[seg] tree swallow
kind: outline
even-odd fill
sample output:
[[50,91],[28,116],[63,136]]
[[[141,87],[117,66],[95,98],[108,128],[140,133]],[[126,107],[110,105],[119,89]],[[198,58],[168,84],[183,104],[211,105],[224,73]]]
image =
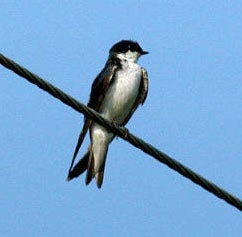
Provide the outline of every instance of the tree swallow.
[[[109,52],[109,56],[104,68],[97,76],[92,85],[90,97],[87,106],[100,113],[103,117],[120,126],[124,126],[129,120],[139,105],[144,103],[146,99],[148,91],[148,78],[147,71],[136,63],[141,56],[149,53],[143,50],[137,42],[126,40],[122,40],[112,46]],[[78,176],[86,170],[86,186],[89,182],[95,177],[98,188],[101,188],[103,180],[105,164],[109,144],[110,144],[116,135],[106,130],[105,128],[88,118],[85,118],[83,128],[80,134],[78,142],[74,153],[72,162],[67,179],[68,180]],[[90,143],[88,150],[81,160],[72,168],[73,163],[86,134],[89,129]]]

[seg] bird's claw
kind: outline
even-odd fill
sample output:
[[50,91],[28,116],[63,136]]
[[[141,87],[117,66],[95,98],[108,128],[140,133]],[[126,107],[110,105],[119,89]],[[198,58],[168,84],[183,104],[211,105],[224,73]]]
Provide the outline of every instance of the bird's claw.
[[125,138],[127,138],[129,132],[128,129],[123,126],[122,126],[115,121],[113,121],[111,122],[114,127],[118,129],[121,129],[122,131],[122,136]]
[[125,127],[121,126],[120,128],[123,130],[123,134],[124,138],[127,138],[128,136],[129,130]]

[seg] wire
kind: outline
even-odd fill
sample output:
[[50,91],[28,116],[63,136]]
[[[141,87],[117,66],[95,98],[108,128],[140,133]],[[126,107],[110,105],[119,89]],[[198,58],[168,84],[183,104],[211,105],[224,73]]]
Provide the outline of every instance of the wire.
[[229,193],[210,181],[201,176],[179,162],[160,151],[158,149],[139,138],[129,132],[127,134],[127,129],[115,126],[93,110],[89,108],[72,97],[68,95],[48,82],[19,65],[13,61],[7,58],[0,53],[0,63],[5,67],[13,71],[20,76],[24,78],[50,94],[75,110],[82,113],[87,117],[90,118],[104,127],[111,131],[118,136],[127,141],[134,146],[140,149],[144,152],[148,154],[160,162],[166,165],[177,172],[213,194],[217,197],[224,200],[231,205],[242,211],[242,201],[238,198]]

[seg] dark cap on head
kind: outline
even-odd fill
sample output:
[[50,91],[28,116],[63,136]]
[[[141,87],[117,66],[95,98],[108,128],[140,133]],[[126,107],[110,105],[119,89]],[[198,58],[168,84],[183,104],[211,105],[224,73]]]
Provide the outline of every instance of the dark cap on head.
[[112,53],[112,52],[115,53],[125,53],[130,50],[130,51],[135,52],[137,52],[141,54],[142,55],[148,54],[148,52],[143,50],[137,42],[129,40],[123,40],[113,45],[109,52]]

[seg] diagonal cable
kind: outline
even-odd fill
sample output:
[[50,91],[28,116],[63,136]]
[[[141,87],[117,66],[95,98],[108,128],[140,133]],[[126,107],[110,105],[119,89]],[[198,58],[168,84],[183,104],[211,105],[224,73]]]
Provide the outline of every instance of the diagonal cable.
[[192,181],[206,190],[210,192],[219,198],[222,199],[231,205],[242,211],[242,201],[238,198],[232,195],[215,184],[201,176],[179,162],[160,151],[158,149],[132,134],[128,132],[127,135],[125,128],[119,128],[115,126],[105,119],[95,111],[89,108],[64,92],[38,76],[32,73],[23,67],[19,65],[13,61],[9,59],[0,53],[0,63],[5,67],[13,71],[20,76],[24,78],[50,94],[64,103],[77,111],[83,113],[87,117],[92,119],[96,122],[108,129],[118,136],[127,141],[144,152],[148,154],[160,162],[166,165]]

